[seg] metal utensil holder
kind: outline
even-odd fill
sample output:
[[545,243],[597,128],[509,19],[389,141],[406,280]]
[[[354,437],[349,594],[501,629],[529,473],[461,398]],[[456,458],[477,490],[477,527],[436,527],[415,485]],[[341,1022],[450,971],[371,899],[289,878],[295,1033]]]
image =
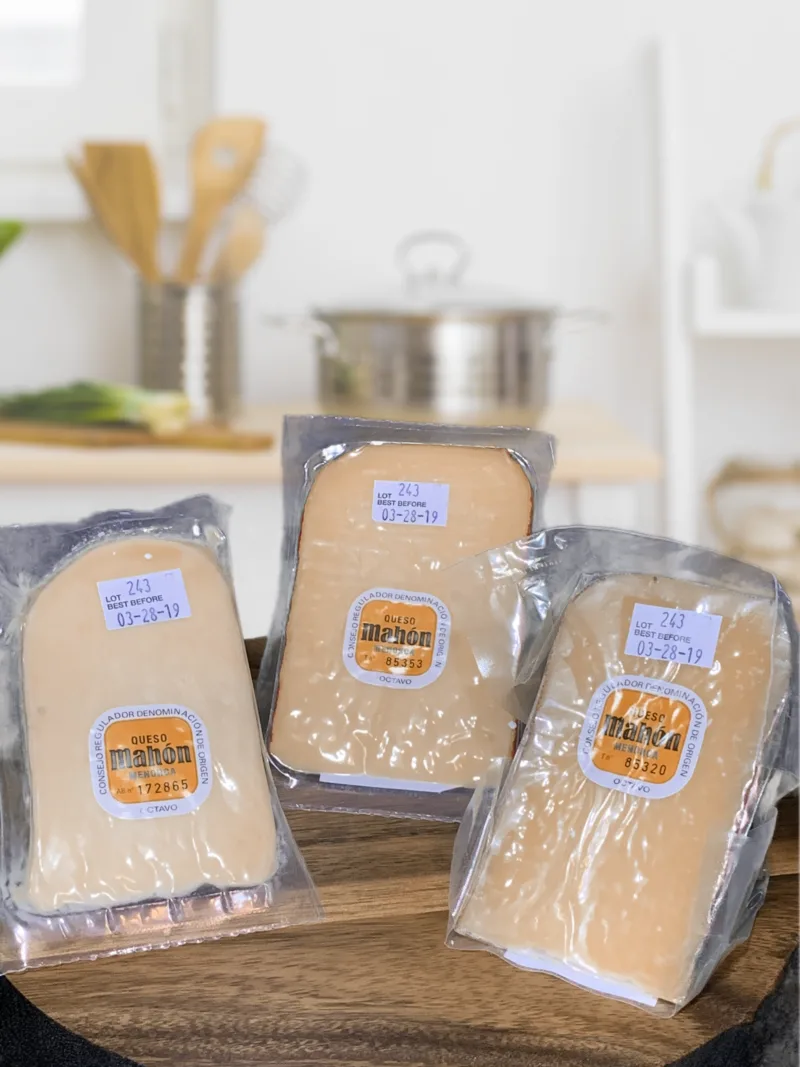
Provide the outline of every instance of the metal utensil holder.
[[238,306],[235,288],[225,285],[182,285],[171,283],[149,284],[141,281],[139,292],[139,381],[142,386],[154,389],[183,391],[189,399],[192,420],[229,421],[236,413],[239,405],[240,393]]

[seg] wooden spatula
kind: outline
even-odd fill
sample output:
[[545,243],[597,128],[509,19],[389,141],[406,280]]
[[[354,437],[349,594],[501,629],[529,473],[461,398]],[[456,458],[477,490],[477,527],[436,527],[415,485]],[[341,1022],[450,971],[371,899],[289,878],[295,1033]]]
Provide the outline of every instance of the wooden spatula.
[[127,256],[127,250],[121,249],[118,243],[116,234],[112,232],[106,224],[105,214],[102,204],[102,198],[100,192],[95,186],[89,173],[82,155],[68,154],[66,160],[70,170],[82,189],[95,221],[104,232],[110,242]]
[[160,201],[158,177],[154,160],[147,145],[138,143],[93,142],[84,144],[83,166],[72,160],[70,164],[87,192],[95,211],[112,240],[149,282],[157,282],[160,277],[157,255],[157,245],[160,226]]
[[221,118],[213,120],[200,129],[194,139],[191,157],[191,166],[193,189],[193,204],[175,277],[178,282],[188,285],[197,280],[205,247],[226,206],[241,192],[252,174],[263,148],[266,126],[262,119],[244,117],[240,118]]
[[261,255],[264,245],[265,222],[259,210],[254,204],[242,203],[234,208],[230,225],[210,273],[210,281],[215,284],[228,283],[237,281],[245,274]]

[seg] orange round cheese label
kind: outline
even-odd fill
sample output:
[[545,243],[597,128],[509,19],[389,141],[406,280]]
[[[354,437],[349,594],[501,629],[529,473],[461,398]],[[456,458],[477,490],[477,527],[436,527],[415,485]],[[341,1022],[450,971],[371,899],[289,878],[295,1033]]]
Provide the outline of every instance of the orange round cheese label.
[[354,677],[368,684],[393,688],[422,688],[439,677],[446,663],[450,636],[450,613],[442,602],[430,594],[391,589],[371,589],[359,596],[350,607],[345,628],[343,655],[345,666]]
[[606,681],[595,693],[590,702],[581,732],[578,754],[580,766],[589,779],[604,786],[654,799],[674,795],[692,778],[702,745],[707,719],[705,706],[697,694],[683,686],[637,675],[625,675]]
[[186,707],[171,705],[148,705],[113,708],[99,716],[90,732],[89,752],[93,791],[99,804],[113,816],[128,819],[154,818],[182,814],[195,810],[207,797],[211,784],[211,762],[205,726],[196,714]]

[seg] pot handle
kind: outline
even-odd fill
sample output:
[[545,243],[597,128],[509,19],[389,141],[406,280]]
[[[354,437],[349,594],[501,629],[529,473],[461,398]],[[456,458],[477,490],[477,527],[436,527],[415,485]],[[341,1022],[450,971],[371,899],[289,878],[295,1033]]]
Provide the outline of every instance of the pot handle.
[[779,147],[786,136],[800,129],[800,115],[780,124],[770,135],[765,144],[756,182],[756,187],[759,191],[772,190],[774,186],[774,176],[775,158]]
[[320,340],[323,355],[327,357],[335,357],[339,351],[339,343],[335,332],[329,324],[312,316],[298,314],[296,315],[266,315],[261,318],[264,324],[276,329],[297,331]]
[[[425,287],[444,283],[453,286],[458,285],[470,261],[470,250],[463,238],[451,232],[442,230],[427,230],[410,234],[398,243],[395,253],[395,263],[402,275],[406,287],[410,290],[417,290]],[[426,248],[430,249],[439,247],[447,253],[443,266],[437,264],[437,257],[426,263],[421,251]]]

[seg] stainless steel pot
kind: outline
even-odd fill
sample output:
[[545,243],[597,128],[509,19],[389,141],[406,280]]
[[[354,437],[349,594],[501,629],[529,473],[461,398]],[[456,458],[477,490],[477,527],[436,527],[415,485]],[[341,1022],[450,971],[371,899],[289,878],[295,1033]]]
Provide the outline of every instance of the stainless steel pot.
[[465,286],[462,281],[470,251],[461,239],[449,233],[434,231],[408,236],[397,249],[396,260],[404,278],[404,291],[362,304],[320,309],[313,314],[318,323],[319,392],[323,407],[328,411],[377,413],[419,408],[451,419],[505,406],[522,409],[534,417],[548,402],[548,373],[552,350],[553,330],[560,313],[555,307],[531,305],[497,292]]

